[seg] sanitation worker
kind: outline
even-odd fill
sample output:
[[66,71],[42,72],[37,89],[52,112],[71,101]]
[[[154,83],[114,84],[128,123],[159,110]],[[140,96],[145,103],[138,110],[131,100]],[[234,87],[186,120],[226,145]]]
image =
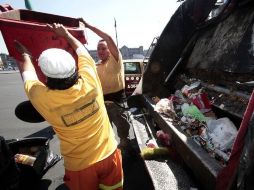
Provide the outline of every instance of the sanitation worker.
[[69,189],[74,190],[85,190],[112,189],[122,190],[123,186],[123,176],[121,152],[117,148],[117,144],[106,110],[103,98],[103,94],[99,78],[97,74],[95,63],[84,47],[62,24],[53,24],[47,26],[51,29],[60,37],[65,38],[78,55],[78,67],[76,67],[75,61],[71,55],[66,50],[53,48],[43,51],[39,57],[38,64],[41,70],[47,79],[45,85],[39,81],[36,72],[32,63],[32,56],[26,48],[19,42],[15,42],[16,49],[22,54],[21,70],[25,91],[29,99],[38,112],[51,124],[60,141],[60,149],[64,159],[65,173],[64,180]]
[[103,31],[94,26],[93,26],[88,23],[82,18],[80,18],[80,22],[84,23],[85,27],[89,29],[101,38],[97,45],[97,52],[99,59],[96,65],[98,74],[100,79],[103,91],[104,97],[108,114],[112,124],[116,126],[117,132],[120,139],[119,147],[123,149],[130,149],[130,145],[129,134],[130,124],[128,121],[128,113],[126,110],[127,107],[125,91],[124,69],[124,65],[122,60],[122,56],[117,46],[111,36]]

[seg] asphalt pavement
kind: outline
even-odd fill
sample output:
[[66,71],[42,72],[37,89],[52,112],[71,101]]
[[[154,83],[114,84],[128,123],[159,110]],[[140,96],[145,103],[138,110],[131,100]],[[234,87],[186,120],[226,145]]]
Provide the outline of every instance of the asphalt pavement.
[[[19,72],[0,72],[0,135],[4,137],[6,140],[11,139],[18,139],[26,137],[46,137],[50,138],[50,149],[56,154],[60,155],[59,145],[59,141],[57,137],[51,127],[47,122],[35,123],[31,123],[25,122],[20,120],[16,117],[14,112],[17,105],[22,102],[27,100],[27,98],[23,88],[23,83]],[[141,189],[152,190],[153,186],[147,172],[143,162],[140,158],[136,150],[135,144],[136,144],[134,136],[132,129],[130,129],[131,145],[131,149],[126,150],[122,150],[123,160],[123,165],[125,177],[124,190],[139,190]],[[63,160],[60,160],[57,164],[50,168],[37,185],[35,189],[42,190],[65,190],[67,189],[63,182],[64,169],[63,164]],[[117,139],[119,141],[118,136]]]

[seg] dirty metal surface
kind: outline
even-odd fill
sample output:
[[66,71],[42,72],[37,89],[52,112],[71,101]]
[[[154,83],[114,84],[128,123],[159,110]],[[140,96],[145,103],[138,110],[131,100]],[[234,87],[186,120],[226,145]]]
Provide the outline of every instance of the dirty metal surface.
[[[155,190],[188,190],[192,187],[197,187],[190,176],[181,165],[176,162],[169,157],[166,159],[161,159],[161,158],[150,160],[144,160],[145,165],[153,183]],[[151,139],[156,141],[155,137],[154,137],[152,129],[148,127],[148,123],[145,117],[147,114],[142,113],[140,114],[131,116],[131,120],[136,139],[141,152],[143,148],[146,148],[146,142]]]
[[150,114],[154,119],[157,124],[163,131],[168,133],[172,135],[172,138],[176,149],[186,164],[190,169],[193,173],[195,177],[199,181],[201,186],[205,189],[211,190],[215,188],[216,180],[218,174],[222,167],[215,159],[211,158],[209,154],[201,147],[196,144],[191,138],[186,136],[182,131],[175,126],[169,121],[158,113],[154,111],[154,107],[150,98],[146,96],[143,96],[144,106],[148,109]]

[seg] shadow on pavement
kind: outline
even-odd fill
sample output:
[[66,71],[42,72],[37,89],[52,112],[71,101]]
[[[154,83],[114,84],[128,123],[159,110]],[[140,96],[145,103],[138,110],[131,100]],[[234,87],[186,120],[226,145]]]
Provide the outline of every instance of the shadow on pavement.
[[57,190],[70,190],[64,185],[66,184],[62,184],[55,189]]
[[[42,179],[39,183],[37,187],[36,186],[36,190],[52,190],[50,189],[54,190],[53,189],[48,187],[51,185],[52,181],[47,179]],[[69,190],[65,184],[63,183],[61,184],[54,189],[55,190]]]

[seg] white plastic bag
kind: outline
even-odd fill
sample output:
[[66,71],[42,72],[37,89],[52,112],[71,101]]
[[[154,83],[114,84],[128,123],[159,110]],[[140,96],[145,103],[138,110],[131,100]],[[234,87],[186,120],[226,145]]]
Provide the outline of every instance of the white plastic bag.
[[162,113],[168,116],[168,117],[172,117],[173,115],[173,118],[176,114],[175,113],[174,106],[172,100],[166,99],[168,98],[162,98],[164,99],[160,99],[160,100],[156,105],[154,109],[156,111],[160,113]]
[[209,135],[212,139],[213,144],[214,142],[215,147],[223,151],[224,151],[231,148],[237,134],[237,129],[233,123],[232,121],[225,117],[226,118],[222,118],[215,120],[208,120],[207,122],[207,126],[209,130]]

